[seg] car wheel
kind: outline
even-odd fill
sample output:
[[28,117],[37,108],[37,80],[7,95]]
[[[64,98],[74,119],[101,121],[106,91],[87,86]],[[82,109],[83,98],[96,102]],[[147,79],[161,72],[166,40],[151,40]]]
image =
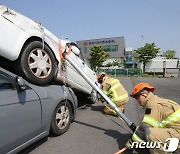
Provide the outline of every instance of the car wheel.
[[30,82],[34,84],[41,85],[43,85],[49,83],[54,77],[56,73],[57,67],[57,65],[54,56],[52,52],[46,44],[44,44],[44,50],[43,48],[42,50],[43,46],[42,42],[37,41],[33,41],[26,46],[21,53],[20,57],[19,57],[17,62],[19,70],[22,76],[23,76]]
[[66,102],[63,102],[58,105],[55,110],[53,114],[51,124],[50,133],[54,135],[60,135],[66,132],[69,128],[72,118],[72,109],[70,104],[67,100]]
[[91,98],[92,103],[96,103],[98,98],[98,94],[96,90],[92,89],[90,98]]

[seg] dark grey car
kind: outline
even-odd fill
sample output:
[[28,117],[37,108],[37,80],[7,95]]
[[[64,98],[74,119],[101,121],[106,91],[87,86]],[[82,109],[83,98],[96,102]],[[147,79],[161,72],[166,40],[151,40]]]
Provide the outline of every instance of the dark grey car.
[[44,86],[42,87],[33,85],[29,83],[20,77],[0,68],[0,153],[16,153],[21,150],[38,140],[48,135],[50,131],[53,135],[60,135],[67,131],[71,122],[75,117],[77,106],[77,99],[72,90],[64,86],[54,85]]

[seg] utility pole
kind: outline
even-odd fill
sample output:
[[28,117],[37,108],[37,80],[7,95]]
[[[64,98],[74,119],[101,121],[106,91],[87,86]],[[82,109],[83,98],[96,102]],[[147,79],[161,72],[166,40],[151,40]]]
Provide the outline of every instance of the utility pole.
[[[144,48],[144,36],[142,34],[141,37],[142,37],[142,48]],[[146,70],[144,70],[144,65],[142,64],[143,65],[143,69],[142,69],[143,71],[142,71],[143,72],[143,75],[145,73],[144,71]],[[143,53],[144,51],[142,51]],[[143,50],[145,50],[143,49]],[[141,54],[142,55],[142,53]]]
[[177,67],[179,70],[178,75],[178,79],[180,76],[180,59],[178,57]]
[[163,61],[163,77],[166,77],[166,56]]
[[142,47],[144,47],[144,37],[145,36],[141,35],[142,39]]

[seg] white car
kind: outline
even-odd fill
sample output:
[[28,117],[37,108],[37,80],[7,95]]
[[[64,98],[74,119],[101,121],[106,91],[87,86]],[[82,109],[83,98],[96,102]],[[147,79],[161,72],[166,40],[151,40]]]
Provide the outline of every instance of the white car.
[[[92,96],[93,100],[97,99],[96,98],[96,93],[90,86],[73,67],[66,60],[63,66],[60,56],[61,47],[63,52],[66,48],[66,44],[70,41],[65,40],[61,40],[42,26],[41,24],[30,19],[3,5],[0,5],[0,64],[3,60],[11,62],[11,66],[13,65],[16,73],[24,77],[30,82],[34,84],[40,85],[44,85],[49,83],[54,80],[63,81],[65,78],[65,82],[69,86],[76,91],[80,91]],[[97,81],[96,75],[87,65],[84,61],[80,59],[81,52],[76,46],[72,46],[72,51],[69,55],[80,68],[95,82]]]

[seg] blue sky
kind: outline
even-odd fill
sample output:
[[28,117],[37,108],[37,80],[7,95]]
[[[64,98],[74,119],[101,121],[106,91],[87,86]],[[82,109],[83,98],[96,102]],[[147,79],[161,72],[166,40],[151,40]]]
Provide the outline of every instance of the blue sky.
[[143,35],[145,43],[151,43],[155,42],[157,47],[161,48],[161,52],[168,50],[176,50],[176,56],[180,57],[180,0],[0,0],[0,4],[3,4],[20,13],[34,20],[40,21],[43,25],[45,27],[56,35],[60,38],[64,37],[68,37],[72,41],[86,40],[90,39],[101,38],[115,37],[124,36],[127,47],[133,47],[134,50],[142,46],[143,42],[142,35]]

